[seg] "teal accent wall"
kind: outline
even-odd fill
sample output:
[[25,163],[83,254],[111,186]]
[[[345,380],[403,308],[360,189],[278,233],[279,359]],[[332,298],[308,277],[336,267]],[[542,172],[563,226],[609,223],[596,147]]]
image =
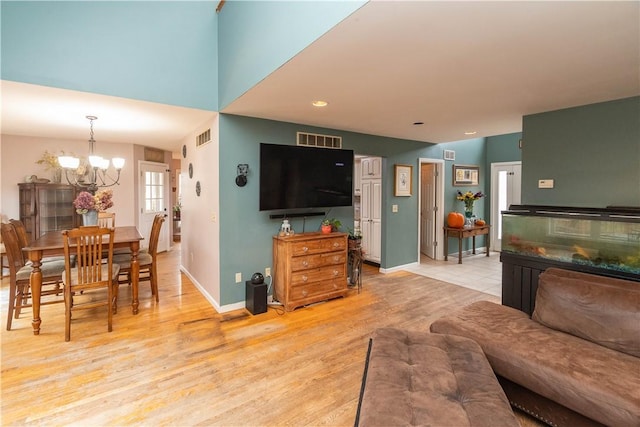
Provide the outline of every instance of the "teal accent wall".
[[341,21],[368,1],[232,1],[226,2],[220,13],[219,34],[219,62],[220,112],[230,103],[296,55]]
[[[527,116],[523,117],[522,184],[522,203],[529,204],[583,207],[604,207],[609,205],[640,206],[640,96]],[[555,179],[554,189],[537,189],[538,179]]]
[[[483,138],[436,145],[432,144],[301,125],[225,114],[220,114],[220,214],[221,258],[220,262],[221,306],[244,301],[245,295],[244,285],[235,284],[235,273],[240,271],[245,279],[255,272],[263,272],[265,267],[272,266],[272,236],[278,232],[281,221],[269,219],[269,212],[259,212],[259,143],[295,144],[296,132],[300,131],[341,136],[343,140],[343,148],[353,150],[357,154],[383,157],[382,237],[383,243],[381,268],[390,268],[417,262],[418,225],[418,158],[441,159],[444,148],[456,150],[456,163],[481,165],[481,181],[479,186],[470,189],[484,191],[486,172],[483,167],[485,160],[485,146]],[[413,197],[394,197],[393,192],[394,164],[408,164],[413,166]],[[444,169],[446,189],[444,216],[451,210],[463,211],[462,202],[456,201],[456,191],[467,187],[452,187],[452,162],[446,162]],[[344,231],[353,226],[353,208],[332,208],[328,216],[341,219]],[[236,170],[238,163],[249,163],[248,184],[244,187],[235,186]],[[319,228],[322,217],[309,217],[304,231],[315,231]],[[293,218],[290,223],[296,232],[303,232],[303,219]],[[484,216],[484,203],[477,206],[478,216]],[[451,252],[457,251],[457,244],[452,239],[450,247]],[[398,204],[398,213],[391,213],[392,204]],[[480,239],[477,243],[480,247],[484,243]]]
[[217,22],[216,1],[1,1],[1,78],[6,80],[116,96],[215,111],[218,105]]

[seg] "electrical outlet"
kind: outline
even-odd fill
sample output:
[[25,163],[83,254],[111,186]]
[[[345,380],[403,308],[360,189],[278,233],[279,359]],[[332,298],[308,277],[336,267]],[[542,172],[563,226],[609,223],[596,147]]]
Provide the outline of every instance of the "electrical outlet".
[[392,205],[392,211],[393,213],[397,213],[398,211],[398,206],[399,205],[396,204]]
[[242,281],[242,274],[240,272],[236,272],[238,273],[235,273],[235,282],[237,283],[241,283]]
[[266,267],[265,270],[265,276],[271,276],[271,269],[270,267]]

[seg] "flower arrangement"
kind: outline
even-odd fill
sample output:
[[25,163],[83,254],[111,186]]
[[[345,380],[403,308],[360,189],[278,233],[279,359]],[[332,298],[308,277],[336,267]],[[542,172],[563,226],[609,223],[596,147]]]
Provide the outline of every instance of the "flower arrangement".
[[45,150],[42,156],[35,164],[45,165],[45,170],[53,170],[62,169],[58,161],[58,156]]
[[74,201],[73,204],[78,214],[82,214],[86,213],[90,210],[104,211],[109,208],[113,207],[112,195],[113,196],[112,190],[108,189],[106,190],[100,190],[94,195],[86,191],[80,192]]
[[463,193],[459,191],[457,193],[457,200],[463,201],[465,205],[465,210],[469,212],[473,210],[473,206],[475,201],[485,196],[481,191],[474,193],[470,191]]

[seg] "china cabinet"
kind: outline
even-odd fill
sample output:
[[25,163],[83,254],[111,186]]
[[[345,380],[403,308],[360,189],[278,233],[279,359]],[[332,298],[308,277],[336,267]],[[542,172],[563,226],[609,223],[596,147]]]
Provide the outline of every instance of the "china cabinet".
[[20,219],[24,224],[27,231],[29,242],[50,231],[55,231],[69,229],[79,226],[81,221],[80,216],[75,211],[73,204],[74,199],[79,191],[77,187],[64,184],[19,183],[19,209]]

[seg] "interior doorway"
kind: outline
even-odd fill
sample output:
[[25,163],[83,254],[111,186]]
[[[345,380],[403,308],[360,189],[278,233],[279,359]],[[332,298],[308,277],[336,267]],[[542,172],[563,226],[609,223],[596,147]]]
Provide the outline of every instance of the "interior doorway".
[[166,220],[168,217],[169,187],[170,187],[168,177],[169,165],[162,163],[139,161],[140,178],[139,182],[140,212],[138,222],[138,228],[144,239],[141,243],[141,249],[148,247],[148,242],[154,217],[158,214],[163,214],[165,217],[165,223],[161,229],[158,244],[158,252],[168,251],[169,247],[169,228],[171,224]]
[[491,220],[492,224],[491,231],[491,246],[493,251],[501,251],[501,241],[502,233],[501,212],[508,209],[511,204],[521,204],[521,174],[522,166],[521,162],[502,162],[491,164]]
[[419,176],[418,231],[419,235],[418,244],[418,261],[423,254],[430,259],[435,260],[443,259],[444,255],[442,242],[443,236],[442,232],[444,221],[442,210],[444,203],[444,177],[443,172],[444,160],[423,158],[419,159]]

